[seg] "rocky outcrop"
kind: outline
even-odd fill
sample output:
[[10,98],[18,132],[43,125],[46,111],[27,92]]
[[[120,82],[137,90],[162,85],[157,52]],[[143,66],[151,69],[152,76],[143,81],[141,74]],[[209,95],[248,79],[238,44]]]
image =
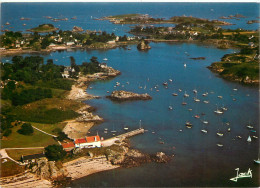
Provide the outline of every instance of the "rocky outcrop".
[[55,163],[55,161],[48,161],[47,158],[44,157],[37,160],[35,164],[32,168],[31,172],[36,174],[38,177],[43,178],[49,180],[53,180],[60,177],[65,177],[67,175],[67,171],[62,168],[58,168]]
[[155,156],[153,156],[153,161],[159,163],[166,163],[170,161],[171,159],[171,157],[162,152],[157,152]]
[[153,98],[148,94],[147,93],[143,94],[139,94],[131,92],[121,90],[119,91],[113,91],[110,96],[107,96],[107,98],[111,98],[109,99],[119,101],[134,100],[149,100]]
[[133,167],[139,166],[145,163],[153,162],[162,163],[166,163],[171,160],[172,157],[169,156],[162,152],[158,152],[155,154],[151,155],[144,153],[143,153],[138,150],[130,148],[130,144],[125,140],[124,141],[119,143],[118,145],[114,145],[106,151],[107,155],[107,159],[114,165],[119,165],[122,167],[128,168]]
[[138,51],[139,50],[143,50],[142,51],[151,49],[150,45],[149,47],[149,42],[147,41],[142,40],[137,46]]
[[189,59],[198,60],[205,60],[207,58],[203,57],[194,57]]
[[72,32],[80,32],[85,31],[80,27],[74,26]]

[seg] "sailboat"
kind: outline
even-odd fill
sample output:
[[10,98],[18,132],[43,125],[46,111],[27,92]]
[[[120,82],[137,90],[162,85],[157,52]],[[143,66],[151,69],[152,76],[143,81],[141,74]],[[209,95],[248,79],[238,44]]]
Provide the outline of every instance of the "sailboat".
[[220,108],[224,111],[227,111],[227,107],[224,106],[224,105]]
[[182,105],[186,105],[188,104],[184,101],[184,97],[183,100]]
[[174,108],[171,106],[168,107],[170,111],[171,110]]
[[224,134],[218,131],[217,134],[218,136],[222,137]]
[[250,120],[247,126],[248,129],[252,129],[255,128],[251,125]]
[[196,97],[194,97],[194,101],[196,102],[200,102],[201,101],[197,98],[197,94],[196,92]]
[[250,134],[247,140],[247,142],[251,142],[252,140],[250,136]]
[[203,133],[207,133],[208,132],[205,128],[200,131]]
[[185,90],[184,97],[189,97],[189,96],[186,92]]
[[117,132],[114,128],[114,124],[113,126],[113,131],[112,129],[111,133],[116,133]]
[[186,121],[186,124],[185,124],[187,128],[192,128],[192,124],[188,121]]
[[220,111],[218,108],[218,106],[216,111],[213,111],[217,114],[223,114],[223,111]]
[[239,168],[234,169],[237,171],[237,176],[233,178],[230,179],[231,181],[238,182],[236,181],[240,178],[247,178],[251,177],[252,179],[252,171],[249,167],[248,172],[243,173],[239,173],[238,175],[239,169]]
[[208,124],[209,122],[205,120],[205,116],[203,120],[202,119],[203,124]]

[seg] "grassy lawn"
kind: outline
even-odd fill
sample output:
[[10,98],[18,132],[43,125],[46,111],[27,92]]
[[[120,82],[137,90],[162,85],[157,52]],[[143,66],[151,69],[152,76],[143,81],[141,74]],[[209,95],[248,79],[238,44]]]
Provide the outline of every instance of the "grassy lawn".
[[30,103],[22,106],[18,106],[11,111],[10,114],[15,116],[17,120],[27,121],[30,122],[43,123],[52,124],[75,118],[79,116],[79,114],[75,112],[78,109],[83,106],[84,106],[84,104],[76,101],[66,99],[56,98],[47,98],[41,100]]
[[12,128],[12,132],[11,135],[4,140],[1,140],[1,148],[13,148],[32,147],[45,147],[52,144],[57,144],[57,142],[52,137],[41,132],[36,130],[34,130],[34,132],[31,136],[27,136],[17,133],[17,130],[20,129],[20,126],[16,126]]
[[9,160],[8,158],[7,161],[8,162],[2,163],[2,161],[5,159],[1,159],[1,173],[0,176],[3,177],[12,176],[20,173],[24,171],[24,167],[22,166],[20,166],[14,162]]
[[7,154],[12,158],[18,161],[20,160],[22,155],[24,156],[29,155],[41,153],[45,150],[43,149],[15,149],[11,150],[6,150]]

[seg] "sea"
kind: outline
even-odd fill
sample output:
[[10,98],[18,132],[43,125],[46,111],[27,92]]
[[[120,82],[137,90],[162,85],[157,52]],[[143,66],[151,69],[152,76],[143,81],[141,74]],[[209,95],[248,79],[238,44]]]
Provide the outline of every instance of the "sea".
[[[116,69],[121,71],[121,75],[109,80],[93,82],[87,92],[101,97],[97,99],[89,100],[84,102],[96,108],[95,113],[104,118],[105,122],[92,128],[89,135],[99,134],[101,137],[108,138],[113,136],[110,131],[114,130],[119,134],[123,133],[126,126],[131,130],[142,127],[147,131],[130,139],[132,147],[150,154],[158,152],[164,152],[169,155],[175,155],[169,163],[150,163],[132,168],[120,168],[91,175],[77,180],[72,183],[71,187],[217,187],[259,187],[259,165],[254,164],[253,160],[259,158],[259,141],[251,136],[259,137],[259,92],[258,88],[224,80],[207,68],[211,63],[219,61],[225,54],[238,52],[238,49],[218,49],[214,46],[195,43],[155,43],[151,42],[149,51],[141,52],[137,50],[136,45],[106,50],[72,50],[55,52],[40,55],[46,60],[53,59],[56,64],[70,66],[70,56],[74,57],[77,64],[89,61],[92,56],[96,56],[100,62],[104,62]],[[16,31],[28,32],[26,30],[44,23],[50,23],[63,30],[71,30],[75,25],[90,30],[100,30],[122,36],[129,35],[130,25],[115,25],[106,20],[95,20],[104,16],[135,13],[148,14],[153,17],[166,18],[185,15],[211,19],[218,19],[222,16],[241,14],[247,17],[245,18],[224,20],[235,24],[222,27],[234,29],[240,28],[254,30],[259,29],[259,24],[247,24],[246,21],[259,19],[259,4],[255,3],[132,3],[117,3],[108,2],[104,3],[1,3],[1,22],[2,28]],[[145,101],[113,102],[105,97],[115,90],[124,90],[139,93],[147,93],[152,96],[152,100]],[[229,179],[235,177],[239,167],[239,173],[252,170],[252,178],[239,179],[236,183]],[[53,22],[43,16],[50,16],[54,18],[69,18],[68,21]],[[220,115],[213,112],[225,106],[228,110]],[[12,56],[1,57],[1,62],[11,62]],[[184,126],[187,121],[191,122],[193,126],[190,130]],[[205,60],[192,60],[191,57],[205,57]],[[246,127],[249,123],[253,126],[253,131]],[[247,142],[248,136],[252,137],[252,142]],[[185,92],[190,96],[186,98],[182,97]],[[30,20],[20,20],[21,17],[30,18]],[[222,137],[217,136],[217,132],[223,133]],[[208,133],[201,133],[202,129],[206,129]],[[194,97],[198,98],[201,102],[195,102]],[[163,85],[164,81],[168,83],[167,88]],[[115,87],[117,81],[121,86]],[[103,132],[107,127],[108,133]],[[7,21],[11,25],[4,25]],[[184,101],[188,105],[181,105]],[[194,118],[197,114],[201,118]],[[209,121],[208,125],[202,122]],[[175,92],[178,96],[172,96]],[[216,146],[221,143],[222,147]],[[77,19],[70,19],[76,16]],[[195,94],[193,90],[198,90]],[[204,101],[208,101],[207,105]]]

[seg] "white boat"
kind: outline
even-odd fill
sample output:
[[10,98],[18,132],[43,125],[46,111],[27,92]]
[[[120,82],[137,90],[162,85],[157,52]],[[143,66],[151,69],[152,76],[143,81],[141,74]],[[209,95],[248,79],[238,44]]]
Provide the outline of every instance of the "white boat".
[[124,126],[124,130],[128,130],[129,128]]
[[174,80],[170,79],[168,80],[171,82]]
[[217,135],[221,137],[225,134],[218,132],[217,131]]
[[259,158],[256,160],[254,160],[255,163],[260,164],[260,159]]
[[192,125],[188,120],[185,125],[186,125],[187,128],[192,128]]
[[207,130],[203,129],[202,128],[201,132],[206,133],[207,133]]
[[183,90],[179,89],[178,88],[179,92],[183,92],[181,91]]
[[236,91],[239,90],[235,88],[232,90]]
[[231,130],[231,128],[228,128],[227,131],[230,132]]
[[189,97],[189,96],[186,92],[185,90],[184,97]]
[[226,106],[225,108],[224,104],[221,108],[223,111],[227,111],[228,110]]
[[168,107],[170,111],[171,110],[174,108],[171,106]]
[[102,60],[106,61],[109,59],[105,58]]
[[185,69],[187,65],[184,63],[184,64]]
[[213,111],[217,114],[223,114],[223,111],[220,111],[218,108],[218,106],[216,111]]
[[209,122],[205,120],[201,121],[205,124],[208,124]]
[[218,147],[223,147],[223,144],[217,144]]
[[250,134],[247,140],[247,142],[251,142],[252,140],[250,136]]
[[255,139],[259,138],[258,137],[254,135],[252,137]]
[[196,102],[200,102],[200,99],[199,99],[195,97],[194,98],[195,103]]
[[195,89],[192,91],[195,93],[197,93],[197,90]]
[[222,99],[223,97],[224,96],[219,96],[217,97]]
[[112,129],[111,133],[116,133],[117,132],[114,128],[114,124],[113,126],[113,131]]
[[178,94],[176,93],[172,93],[173,96],[178,96]]
[[208,101],[202,101],[206,104],[208,104],[210,102]]
[[252,129],[255,128],[251,125],[250,120],[247,126],[248,129]]
[[232,181],[237,182],[238,179],[241,178],[252,178],[252,171],[249,167],[248,172],[243,173],[239,173],[238,175],[239,169],[238,167],[237,169],[234,170],[237,170],[237,176],[233,178],[229,179]]

